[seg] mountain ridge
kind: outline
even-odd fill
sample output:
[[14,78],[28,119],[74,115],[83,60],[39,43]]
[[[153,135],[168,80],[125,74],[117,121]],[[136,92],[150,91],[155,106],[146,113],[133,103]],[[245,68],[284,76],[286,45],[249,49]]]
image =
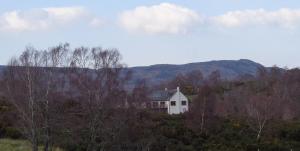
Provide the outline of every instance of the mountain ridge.
[[[129,67],[124,70],[124,72],[131,71],[132,73],[132,78],[129,82],[129,85],[133,85],[142,80],[146,80],[150,85],[155,85],[164,82],[168,81],[174,78],[179,74],[186,74],[192,71],[196,70],[201,71],[204,77],[206,77],[212,72],[217,70],[220,72],[222,79],[231,80],[244,75],[250,75],[255,76],[257,69],[265,66],[251,60],[245,59],[241,59],[239,60],[214,60],[206,62],[196,62],[184,64],[156,64],[147,66],[143,66]],[[0,76],[5,67],[6,66],[0,66]]]
[[179,74],[185,74],[192,71],[197,70],[201,71],[205,78],[214,71],[218,70],[220,73],[222,78],[225,79],[231,80],[244,75],[250,75],[255,76],[257,72],[258,68],[265,67],[258,63],[251,60],[245,59],[241,59],[239,60],[216,60],[205,62],[198,62],[183,64],[176,65],[172,64],[159,64],[147,66],[143,66],[131,67],[126,70],[132,71],[132,84],[143,79],[147,81],[151,84],[156,84],[170,80]]

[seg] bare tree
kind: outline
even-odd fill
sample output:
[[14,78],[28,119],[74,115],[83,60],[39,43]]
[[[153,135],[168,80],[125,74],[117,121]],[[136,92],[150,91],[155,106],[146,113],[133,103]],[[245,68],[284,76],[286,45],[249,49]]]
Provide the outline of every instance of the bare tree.
[[61,45],[42,51],[28,46],[19,58],[13,58],[9,64],[5,74],[6,88],[8,98],[17,109],[21,120],[22,130],[27,138],[31,141],[33,150],[36,151],[38,146],[39,142],[44,142],[44,151],[52,150],[51,127],[53,121],[51,115],[51,109],[50,107],[52,95],[62,89],[62,81],[58,80],[62,78],[59,68],[62,64],[65,59],[64,56],[68,48],[68,44]]
[[192,85],[192,87],[194,91],[194,93],[198,93],[199,92],[199,88],[204,84],[204,79],[203,75],[200,70],[195,70],[193,71],[192,71],[188,73],[185,75],[188,83],[191,87]]
[[67,64],[66,57],[69,50],[69,44],[65,43],[67,44],[61,44],[55,47],[50,48],[46,51],[42,51],[42,62],[43,62],[41,70],[43,71],[43,77],[41,78],[45,79],[45,81],[42,86],[43,86],[43,93],[42,97],[43,97],[41,114],[43,115],[43,123],[44,149],[45,151],[52,150],[53,144],[52,136],[53,124],[55,123],[53,114],[53,110],[50,106],[57,100],[53,100],[53,96],[55,96],[55,93],[62,92],[64,92],[65,76],[63,69],[59,69],[62,67],[66,67]]
[[[257,77],[254,84],[248,86],[244,88],[243,96],[239,96],[246,102],[243,102],[245,106],[246,113],[248,117],[247,121],[248,121],[249,125],[256,133],[256,140],[259,142],[262,136],[262,135],[266,128],[269,121],[273,119],[278,119],[280,115],[279,116],[280,110],[280,105],[283,99],[280,93],[280,89],[277,84],[281,83],[279,79],[281,75],[277,70],[271,69],[271,73],[264,68],[260,68],[258,71]],[[257,150],[260,150],[259,146]]]
[[149,96],[150,90],[148,86],[147,87],[147,82],[144,80],[142,80],[138,82],[132,91],[131,95],[130,100],[127,101],[129,106],[132,107],[138,108],[142,108],[146,107],[145,105],[150,102],[150,100]]
[[41,98],[39,94],[41,89],[40,88],[42,80],[41,79],[42,72],[39,69],[41,62],[41,58],[40,60],[41,53],[31,47],[27,47],[23,54],[19,58],[15,58],[11,60],[5,74],[5,78],[7,89],[7,95],[9,99],[16,108],[18,112],[21,121],[20,123],[22,131],[27,138],[29,139],[32,144],[32,150],[37,151],[38,147],[39,125],[39,103]]
[[216,99],[214,90],[209,86],[207,85],[205,85],[201,87],[197,95],[197,97],[192,100],[192,102],[188,118],[188,122],[190,122],[190,126],[194,129],[199,131],[201,134],[205,134],[207,131],[207,129],[211,123],[212,119],[215,115],[215,107]]
[[[266,125],[269,120],[272,119],[272,114],[273,116],[272,110],[273,110],[271,106],[274,105],[271,103],[273,103],[272,99],[269,97],[268,97],[261,95],[256,95],[251,97],[250,97],[248,105],[248,113],[252,120],[253,125],[252,128],[257,132],[256,139],[259,140]],[[251,123],[250,125],[252,125]]]
[[86,118],[87,128],[87,139],[86,137],[88,151],[93,151],[101,148],[101,142],[96,142],[102,137],[103,131],[104,120],[108,114],[108,110],[112,108],[122,107],[125,103],[123,96],[124,96],[123,85],[122,85],[126,80],[120,78],[120,74],[124,65],[120,63],[121,57],[118,51],[114,49],[110,50],[108,49],[104,50],[101,48],[89,48],[81,47],[74,50],[71,60],[72,71],[70,74],[70,78],[72,85],[75,89],[74,92],[77,92],[78,96],[75,96],[80,100],[84,101],[83,106],[84,113]]

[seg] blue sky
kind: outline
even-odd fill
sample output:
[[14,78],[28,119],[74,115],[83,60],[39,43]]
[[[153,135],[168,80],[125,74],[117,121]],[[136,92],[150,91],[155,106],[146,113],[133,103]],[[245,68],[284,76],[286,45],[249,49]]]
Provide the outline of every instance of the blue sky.
[[85,1],[81,0],[28,0],[22,3],[18,0],[2,0],[0,7],[0,64],[6,64],[11,56],[17,55],[28,45],[32,45],[38,48],[46,48],[62,42],[69,42],[72,47],[83,46],[101,46],[105,48],[118,48],[123,56],[123,61],[130,66],[135,66],[168,63],[177,64],[225,59],[250,59],[268,66],[277,65],[281,67],[287,66],[291,68],[300,66],[299,52],[300,44],[300,3],[295,0],[190,0],[163,1],[159,0],[128,0],[121,2],[117,0],[104,1],[94,0]]

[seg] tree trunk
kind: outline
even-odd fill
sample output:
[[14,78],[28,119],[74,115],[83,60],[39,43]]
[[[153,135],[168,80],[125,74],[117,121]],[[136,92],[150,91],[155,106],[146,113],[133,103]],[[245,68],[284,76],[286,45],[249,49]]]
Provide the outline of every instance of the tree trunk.
[[33,136],[32,145],[32,151],[38,151],[38,143],[36,138],[34,137]]
[[49,118],[49,104],[48,100],[46,100],[46,104],[45,115],[45,134],[44,151],[49,151],[50,141],[50,133]]
[[[258,143],[259,143],[259,141],[261,136],[262,128],[260,127],[260,128],[257,134],[257,138],[256,138]],[[260,151],[260,149],[258,145],[258,151]],[[259,145],[259,144],[258,144]]]
[[200,132],[203,133],[204,125],[205,116],[206,102],[206,98],[204,98],[203,109],[201,117],[201,123]]
[[260,129],[257,134],[257,139],[256,137],[257,141],[260,139],[261,133],[261,129]]
[[29,102],[30,116],[31,132],[32,146],[32,150],[34,151],[38,151],[38,146],[37,135],[36,131],[37,133],[36,123],[35,106],[35,102],[33,98],[33,86],[31,76],[31,71],[30,73],[29,68],[27,68],[27,87],[29,92],[28,96],[29,94]]

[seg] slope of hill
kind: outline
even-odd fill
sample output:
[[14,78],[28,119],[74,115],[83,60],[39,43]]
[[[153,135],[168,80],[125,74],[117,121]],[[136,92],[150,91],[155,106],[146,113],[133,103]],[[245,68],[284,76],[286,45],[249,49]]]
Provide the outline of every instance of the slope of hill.
[[258,68],[263,67],[261,64],[252,61],[250,60],[242,59],[240,60],[228,60],[212,61],[206,62],[192,63],[180,65],[175,65],[165,64],[148,66],[140,67],[133,67],[128,69],[132,71],[132,79],[131,83],[134,83],[140,80],[145,79],[151,84],[156,84],[165,81],[170,80],[180,73],[185,74],[194,70],[200,70],[206,78],[211,72],[218,70],[220,73],[222,78],[230,80],[243,75],[255,75]]
[[[192,63],[180,65],[162,64],[148,66],[132,67],[125,70],[128,71],[132,71],[132,78],[128,85],[132,85],[141,80],[144,79],[148,81],[150,85],[158,84],[158,83],[166,81],[173,79],[176,75],[180,74],[185,74],[192,71],[196,70],[200,70],[206,78],[211,72],[219,70],[222,78],[230,80],[243,75],[255,75],[258,68],[263,67],[261,64],[252,61],[250,60],[242,59],[240,60],[224,60],[204,62]],[[0,77],[3,70],[6,66],[0,66]]]

